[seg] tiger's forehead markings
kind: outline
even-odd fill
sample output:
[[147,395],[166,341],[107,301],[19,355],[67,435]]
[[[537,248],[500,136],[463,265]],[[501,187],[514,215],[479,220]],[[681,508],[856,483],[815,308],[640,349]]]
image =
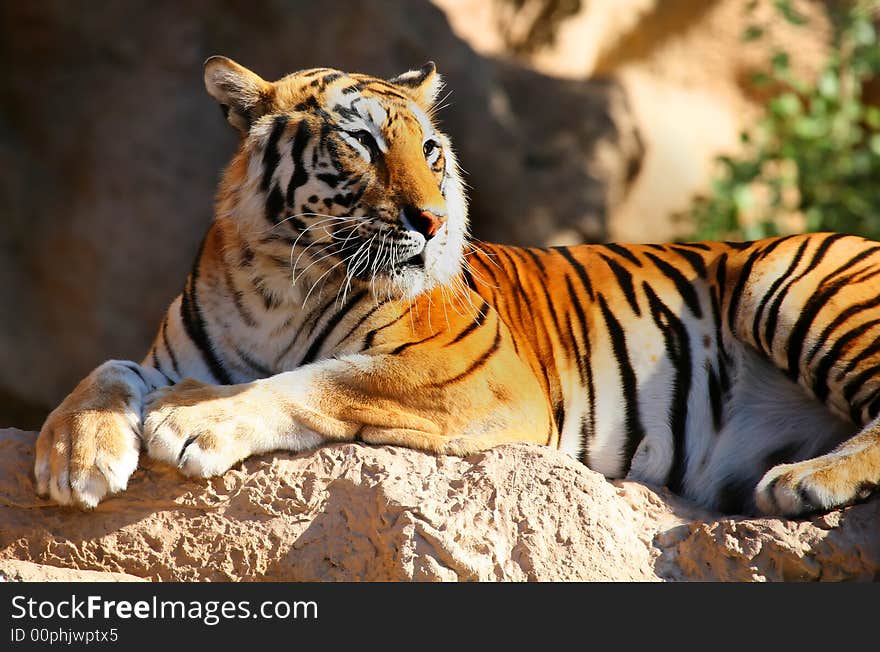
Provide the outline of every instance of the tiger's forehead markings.
[[337,122],[342,129],[349,131],[366,130],[371,134],[382,152],[387,151],[388,145],[383,132],[384,127],[388,118],[388,111],[379,98],[373,97],[350,84],[341,84],[328,88],[325,104],[338,118]]

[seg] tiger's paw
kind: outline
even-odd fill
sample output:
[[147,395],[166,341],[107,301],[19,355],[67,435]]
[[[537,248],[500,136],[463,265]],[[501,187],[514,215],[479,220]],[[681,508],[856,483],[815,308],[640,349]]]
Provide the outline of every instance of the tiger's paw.
[[764,513],[770,515],[795,516],[837,508],[867,497],[875,486],[865,482],[859,471],[846,457],[830,454],[821,457],[790,464],[782,464],[770,469],[757,485],[755,492],[756,505]]
[[140,447],[140,416],[143,388],[126,367],[107,362],[92,373],[49,415],[37,439],[34,471],[38,495],[50,497],[59,504],[93,508],[107,495],[124,490],[130,477],[137,467]]
[[187,380],[173,387],[157,390],[147,397],[144,414],[144,439],[148,455],[152,458],[178,467],[185,475],[195,477],[209,477],[221,474],[251,454],[254,426],[247,417],[247,408],[233,395],[229,395],[229,387],[205,385],[192,380]]

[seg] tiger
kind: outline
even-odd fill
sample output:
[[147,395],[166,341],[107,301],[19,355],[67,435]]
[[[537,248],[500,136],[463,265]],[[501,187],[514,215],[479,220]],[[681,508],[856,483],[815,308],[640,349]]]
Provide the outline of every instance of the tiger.
[[213,56],[204,65],[204,84],[239,137],[239,144],[219,183],[214,217],[180,293],[172,302],[143,361],[110,360],[97,367],[49,414],[36,440],[34,472],[37,493],[59,504],[89,509],[126,487],[143,454],[195,478],[217,476],[250,456],[279,451],[304,452],[334,441],[399,446],[444,455],[466,456],[509,442],[555,447],[609,478],[625,478],[663,488],[718,512],[797,517],[867,499],[880,478],[880,243],[840,233],[786,235],[757,241],[516,247],[479,241],[470,236],[465,183],[450,140],[436,125],[442,80],[433,61],[389,79],[325,68],[296,71],[272,83],[226,57]]

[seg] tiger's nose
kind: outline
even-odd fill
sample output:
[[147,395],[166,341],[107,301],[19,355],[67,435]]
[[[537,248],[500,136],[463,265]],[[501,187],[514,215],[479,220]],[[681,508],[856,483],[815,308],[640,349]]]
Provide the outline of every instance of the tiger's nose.
[[407,206],[401,211],[405,224],[414,230],[420,233],[428,240],[434,237],[447,220],[446,216],[440,215],[434,212],[417,208],[413,206]]

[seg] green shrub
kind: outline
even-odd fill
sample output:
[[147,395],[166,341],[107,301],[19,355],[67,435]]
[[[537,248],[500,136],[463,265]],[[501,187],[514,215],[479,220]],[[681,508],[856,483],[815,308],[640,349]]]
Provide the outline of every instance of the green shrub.
[[[757,74],[752,82],[766,88],[770,98],[764,115],[751,133],[742,133],[743,152],[735,157],[720,157],[721,174],[713,181],[710,195],[696,200],[689,214],[695,227],[693,239],[752,239],[784,233],[807,231],[840,231],[880,239],[880,108],[865,103],[866,84],[880,74],[880,39],[872,19],[880,8],[880,1],[828,3],[834,29],[834,38],[830,56],[813,83],[797,78],[789,63],[797,54],[779,50],[773,54],[766,71]],[[794,25],[806,22],[787,0],[776,0],[778,13]],[[752,24],[743,35],[744,41],[765,38],[763,27]]]

